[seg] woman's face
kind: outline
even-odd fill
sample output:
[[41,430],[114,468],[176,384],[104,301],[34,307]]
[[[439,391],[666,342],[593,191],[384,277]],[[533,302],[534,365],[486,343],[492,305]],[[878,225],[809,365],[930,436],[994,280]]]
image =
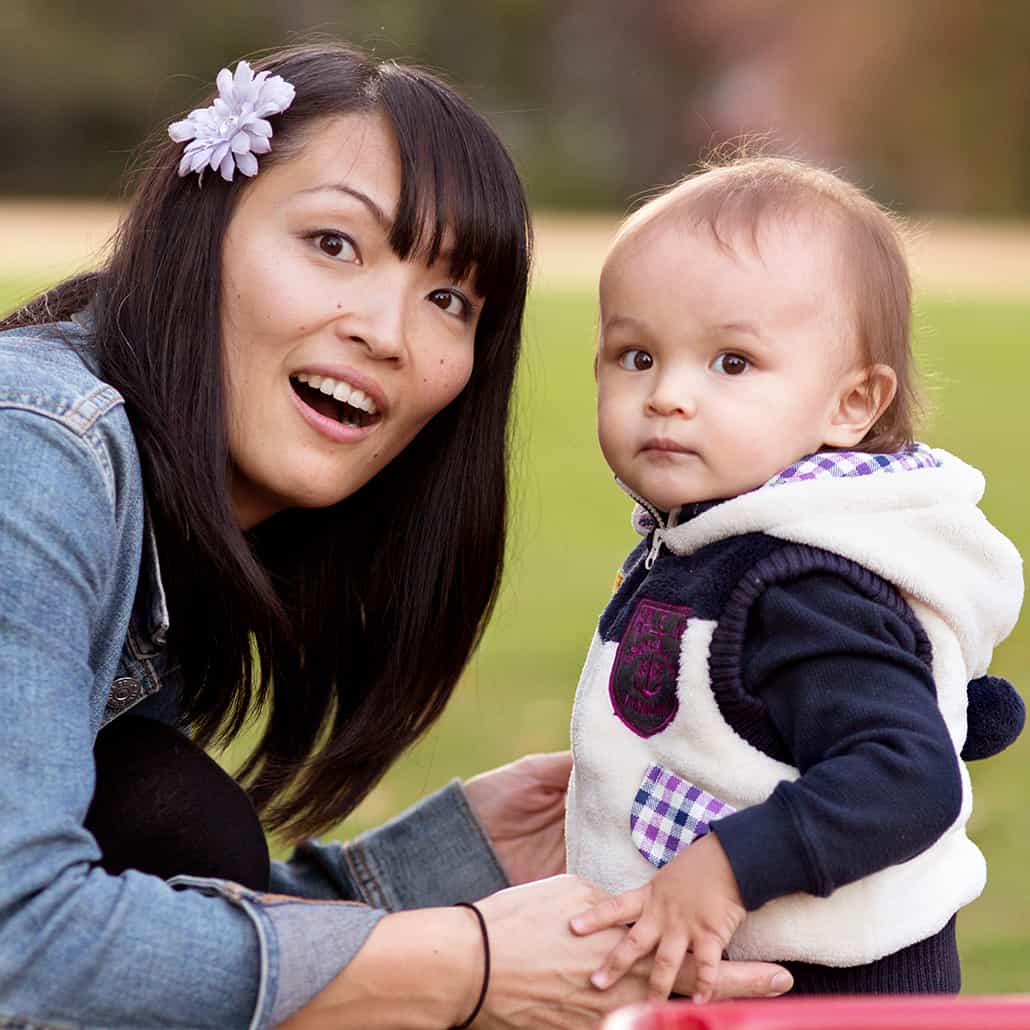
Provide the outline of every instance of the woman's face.
[[399,198],[400,164],[392,127],[381,114],[334,116],[310,131],[308,143],[291,159],[261,170],[244,192],[227,229],[223,253],[222,333],[227,375],[232,498],[238,520],[245,530],[287,507],[326,507],[351,495],[391,461],[435,415],[459,394],[472,372],[476,326],[482,303],[469,282],[455,282],[448,273],[448,240],[432,267],[416,255],[402,262],[387,243]]

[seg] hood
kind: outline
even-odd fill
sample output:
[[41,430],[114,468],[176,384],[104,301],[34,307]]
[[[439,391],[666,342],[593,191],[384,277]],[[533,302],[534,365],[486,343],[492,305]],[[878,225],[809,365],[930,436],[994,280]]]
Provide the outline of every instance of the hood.
[[983,474],[946,451],[932,449],[936,465],[874,474],[841,475],[776,482],[709,508],[688,521],[662,532],[662,544],[675,554],[686,555],[731,536],[758,531],[787,541],[818,547],[852,559],[889,582],[906,595],[937,611],[958,637],[973,675],[985,673],[993,648],[1010,633],[1016,622],[1023,597],[1022,561],[1014,545],[988,522],[977,505],[984,493]]

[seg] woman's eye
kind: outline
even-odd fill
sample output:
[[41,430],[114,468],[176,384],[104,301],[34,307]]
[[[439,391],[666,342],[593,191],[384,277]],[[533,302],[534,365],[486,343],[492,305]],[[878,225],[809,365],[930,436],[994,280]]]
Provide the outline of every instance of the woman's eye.
[[647,371],[653,366],[654,360],[652,356],[646,351],[638,349],[630,349],[621,354],[618,360],[620,367],[630,370],[637,371]]
[[726,353],[718,356],[713,363],[713,369],[727,375],[733,376],[741,374],[750,366],[750,362],[744,357],[738,354],[730,353]]
[[317,235],[316,240],[319,249],[328,256],[352,261],[357,259],[357,254],[355,246],[347,236],[336,232],[324,232]]
[[470,305],[467,299],[460,293],[452,289],[436,289],[428,295],[428,299],[446,313],[461,318],[467,318],[470,310]]

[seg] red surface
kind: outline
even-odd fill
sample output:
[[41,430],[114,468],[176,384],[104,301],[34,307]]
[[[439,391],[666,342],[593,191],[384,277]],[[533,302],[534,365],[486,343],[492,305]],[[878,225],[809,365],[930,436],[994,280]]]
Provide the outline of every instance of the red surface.
[[684,1002],[632,1007],[614,1014],[603,1023],[604,1030],[912,1030],[917,1027],[932,1030],[1030,1030],[1030,994],[1020,995],[955,997],[951,996],[882,996],[782,999],[728,1002],[697,1006]]

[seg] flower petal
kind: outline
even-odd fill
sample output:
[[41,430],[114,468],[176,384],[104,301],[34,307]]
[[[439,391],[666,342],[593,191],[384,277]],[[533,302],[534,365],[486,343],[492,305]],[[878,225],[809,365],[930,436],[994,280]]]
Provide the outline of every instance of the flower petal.
[[256,175],[258,168],[258,163],[256,158],[253,154],[249,153],[238,153],[236,156],[236,165],[243,174],[249,177]]
[[218,168],[223,162],[225,157],[230,154],[230,151],[228,142],[219,142],[212,147],[208,163],[212,169]]
[[289,107],[295,96],[295,88],[279,76],[274,76],[265,82],[261,91],[261,95],[255,105],[256,111],[263,116],[281,113]]
[[195,124],[190,118],[171,123],[168,128],[168,135],[173,141],[180,142],[185,142],[196,137],[197,131]]
[[236,133],[230,141],[230,149],[237,154],[241,154],[249,152],[250,148],[250,138],[246,132],[242,131]]
[[216,78],[216,84],[220,97],[227,101],[231,98],[231,91],[233,83],[232,73],[226,68],[221,69]]
[[249,148],[250,152],[256,154],[263,154],[271,151],[271,145],[267,138],[263,137],[257,137],[251,136]]
[[253,80],[253,75],[249,62],[241,60],[237,64],[233,81],[234,86],[237,92],[237,96],[245,95],[248,88],[251,84]]
[[227,152],[219,167],[219,171],[223,179],[229,182],[233,180],[234,172],[236,165],[232,152]]
[[253,104],[260,95],[264,83],[269,75],[269,71],[262,71],[255,75],[247,90],[246,99],[249,103]]

